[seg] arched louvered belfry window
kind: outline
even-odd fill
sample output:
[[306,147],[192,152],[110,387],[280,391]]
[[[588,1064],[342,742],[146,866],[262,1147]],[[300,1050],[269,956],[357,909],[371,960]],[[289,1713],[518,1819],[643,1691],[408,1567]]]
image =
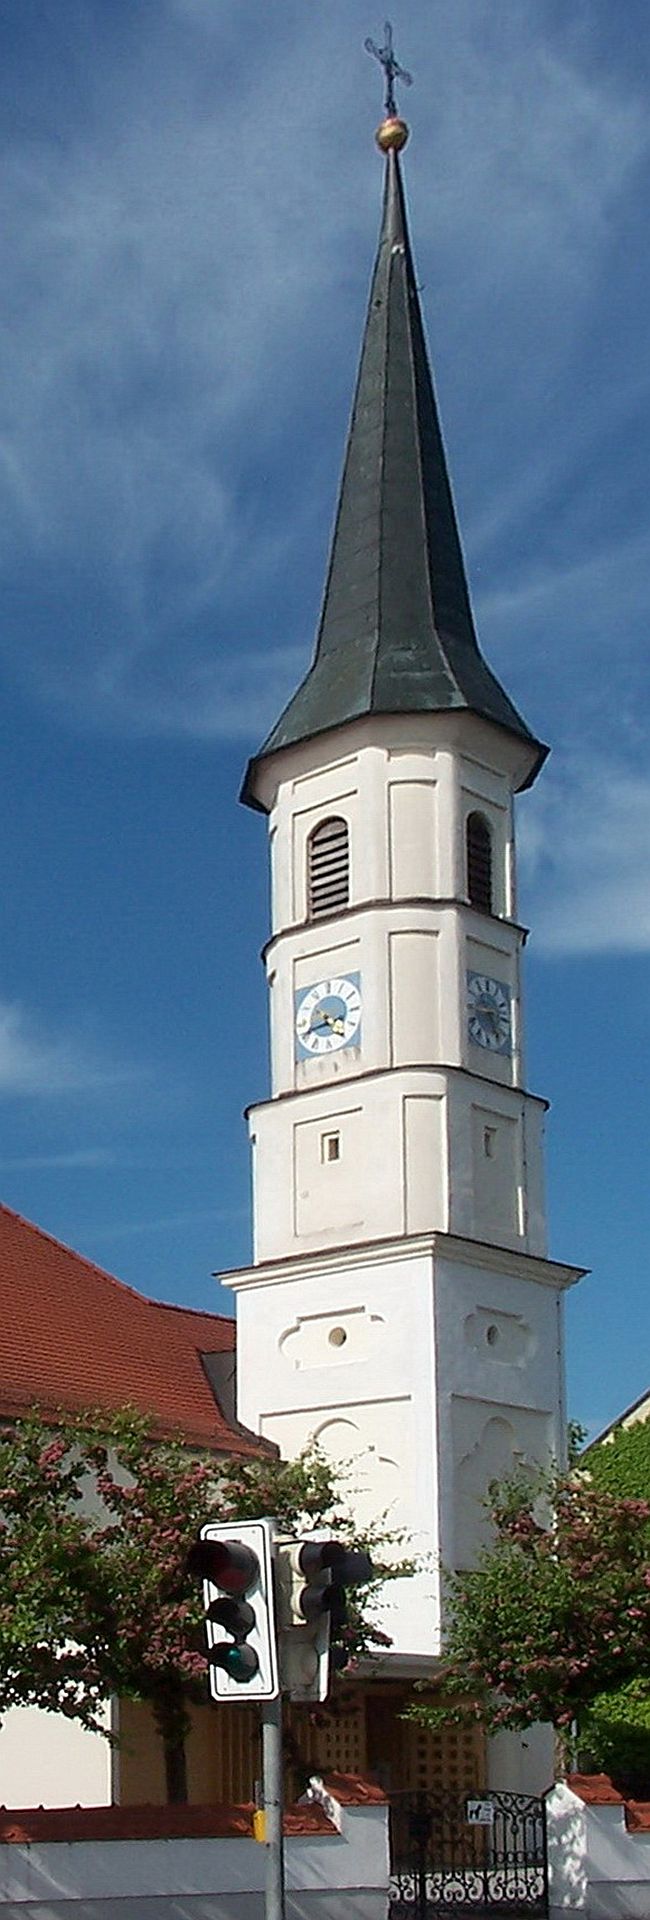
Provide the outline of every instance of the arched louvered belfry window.
[[467,889],[470,905],[486,912],[493,912],[492,836],[488,822],[480,812],[473,812],[468,815],[466,829]]
[[307,877],[308,917],[312,919],[336,913],[349,905],[349,833],[347,821],[340,817],[332,817],[321,822],[314,828],[308,840],[307,853],[308,870]]

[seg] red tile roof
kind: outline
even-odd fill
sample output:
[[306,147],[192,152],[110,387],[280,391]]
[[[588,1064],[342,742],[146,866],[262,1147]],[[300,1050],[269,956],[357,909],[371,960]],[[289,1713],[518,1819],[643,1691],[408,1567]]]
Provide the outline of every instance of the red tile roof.
[[178,1434],[188,1441],[241,1455],[258,1451],[254,1437],[232,1431],[213,1394],[200,1355],[234,1351],[236,1326],[231,1318],[150,1301],[10,1210],[0,1205],[0,1416],[16,1416],[36,1404],[51,1410],[113,1409],[128,1405],[152,1418],[157,1435]]
[[568,1776],[567,1784],[580,1799],[587,1804],[595,1806],[614,1805],[623,1806],[626,1825],[629,1831],[650,1832],[650,1801],[639,1801],[623,1795],[616,1789],[608,1775],[601,1773],[590,1775],[575,1773]]
[[323,1784],[327,1792],[341,1805],[364,1805],[385,1803],[387,1797],[383,1789],[375,1782],[360,1774],[328,1771],[323,1778]]
[[576,1772],[568,1775],[567,1784],[576,1795],[586,1803],[596,1805],[623,1804],[623,1797],[613,1785],[608,1775],[603,1773],[585,1774]]
[[[114,1840],[148,1840],[178,1838],[253,1838],[253,1807],[251,1803],[237,1806],[152,1806],[83,1808],[79,1806],[53,1809],[0,1809],[0,1844]],[[302,1804],[285,1809],[283,1825],[286,1837],[313,1834],[336,1835],[336,1829],[320,1806]]]

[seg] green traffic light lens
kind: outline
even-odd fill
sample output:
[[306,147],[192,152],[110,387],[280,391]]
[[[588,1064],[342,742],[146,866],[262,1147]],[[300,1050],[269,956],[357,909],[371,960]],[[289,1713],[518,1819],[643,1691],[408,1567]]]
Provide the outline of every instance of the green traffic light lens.
[[259,1672],[259,1659],[254,1649],[247,1644],[221,1644],[211,1650],[209,1656],[210,1663],[223,1669],[232,1680],[240,1684],[245,1683],[253,1678]]

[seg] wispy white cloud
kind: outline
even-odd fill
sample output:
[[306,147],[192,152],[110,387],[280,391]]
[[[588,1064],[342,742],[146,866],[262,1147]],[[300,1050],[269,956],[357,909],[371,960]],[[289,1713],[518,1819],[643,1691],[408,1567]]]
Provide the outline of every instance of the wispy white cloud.
[[483,613],[491,625],[528,633],[532,623],[542,619],[548,624],[550,615],[557,632],[559,613],[562,629],[579,608],[581,613],[577,639],[590,642],[600,635],[608,646],[611,641],[611,633],[603,619],[603,603],[615,600],[623,630],[630,616],[640,613],[643,581],[650,561],[650,529],[644,528],[630,537],[575,555],[570,562],[553,564],[549,555],[516,569],[509,583],[483,595]]
[[103,1092],[140,1081],[143,1076],[139,1069],[108,1057],[92,1044],[85,1044],[72,1034],[51,1035],[19,1004],[0,1000],[0,1097],[19,1096],[46,1098]]
[[567,765],[542,789],[521,822],[520,853],[533,901],[536,948],[551,955],[650,952],[650,775],[631,772],[627,766],[591,760],[575,768]]
[[103,1169],[114,1165],[115,1155],[108,1149],[98,1147],[74,1149],[67,1151],[4,1157],[0,1158],[0,1171],[7,1172],[43,1171],[57,1170],[70,1171],[86,1170],[94,1171]]
[[89,1230],[94,1242],[110,1242],[143,1236],[176,1231],[203,1224],[247,1218],[248,1208],[203,1208],[183,1210],[173,1213],[140,1220],[121,1222],[116,1225],[101,1225]]
[[[292,4],[259,44],[259,8],[241,0],[234,17],[187,0],[170,0],[133,23],[133,61],[104,39],[99,61],[86,41],[94,81],[85,113],[66,113],[64,137],[40,131],[7,147],[3,167],[3,404],[0,440],[0,566],[6,586],[5,651],[9,669],[77,721],[127,731],[233,735],[263,732],[304,662],[305,613],[300,586],[306,531],[314,542],[314,441],[301,446],[301,420],[313,393],[349,390],[378,198],[365,136],[356,137],[361,86],[373,112],[377,81],[360,48],[368,17],[359,0],[318,10]],[[463,0],[443,27],[430,4],[418,1],[402,31],[420,50],[421,70],[438,71],[444,45],[445,87],[418,91],[411,180],[425,298],[442,352],[456,415],[478,417],[477,329],[484,354],[479,429],[513,436],[511,479],[492,495],[493,535],[517,541],[531,452],[515,426],[567,356],[606,258],[615,208],[649,141],[644,103],[602,66],[596,73],[577,29],[553,36],[545,4],[499,14]],[[341,164],[333,153],[331,94],[322,77],[335,68]],[[535,464],[553,480],[553,454],[540,443]],[[308,630],[314,625],[320,578],[309,589]],[[23,648],[24,606],[30,607],[30,647]],[[288,621],[283,604],[288,577],[295,584]]]

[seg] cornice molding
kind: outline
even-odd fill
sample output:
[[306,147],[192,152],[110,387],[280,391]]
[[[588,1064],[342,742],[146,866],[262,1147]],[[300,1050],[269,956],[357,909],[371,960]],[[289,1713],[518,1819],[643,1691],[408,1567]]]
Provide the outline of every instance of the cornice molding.
[[337,1271],[418,1260],[423,1257],[494,1271],[562,1291],[576,1284],[589,1270],[548,1260],[525,1252],[435,1231],[430,1234],[406,1236],[318,1250],[312,1253],[297,1253],[276,1261],[259,1263],[248,1268],[220,1272],[213,1277],[236,1291],[252,1286],[264,1287],[293,1278],[299,1280]]

